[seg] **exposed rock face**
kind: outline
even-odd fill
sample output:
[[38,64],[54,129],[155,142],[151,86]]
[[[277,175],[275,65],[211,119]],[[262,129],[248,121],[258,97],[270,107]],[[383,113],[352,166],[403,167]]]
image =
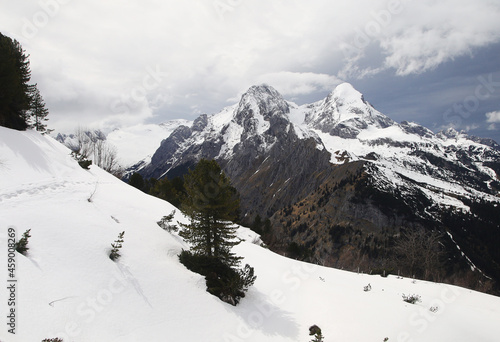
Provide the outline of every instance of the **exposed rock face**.
[[[500,242],[500,181],[500,152],[495,142],[469,136],[451,129],[436,134],[424,127],[410,122],[397,123],[375,109],[350,84],[341,84],[323,100],[313,104],[300,106],[287,101],[272,87],[265,85],[251,87],[241,98],[240,102],[213,115],[201,115],[191,127],[180,126],[163,142],[147,166],[140,171],[146,177],[171,177],[180,175],[202,158],[216,159],[231,179],[241,196],[242,218],[248,225],[257,214],[272,221],[273,248],[285,252],[293,242],[306,251],[307,255],[330,265],[345,267],[363,256],[381,265],[385,253],[403,228],[444,230],[455,237],[449,248],[456,254],[458,242],[462,252],[479,260],[496,259],[499,266],[488,267],[486,262],[478,264],[500,280],[500,254],[493,251]],[[471,225],[485,227],[483,231],[469,229]],[[484,231],[493,232],[493,238],[485,238]]]

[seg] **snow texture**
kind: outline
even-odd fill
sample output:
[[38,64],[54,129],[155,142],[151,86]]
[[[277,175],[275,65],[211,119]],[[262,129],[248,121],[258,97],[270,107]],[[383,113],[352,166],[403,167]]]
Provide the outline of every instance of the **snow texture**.
[[[260,246],[258,236],[246,228],[240,228],[239,235],[244,241],[234,249],[255,269],[257,280],[239,306],[232,307],[206,292],[204,279],[179,263],[177,256],[186,245],[179,236],[162,230],[155,222],[174,209],[173,205],[143,193],[94,166],[87,170],[82,169],[70,156],[70,151],[57,141],[33,131],[19,132],[0,127],[0,249],[4,256],[1,263],[5,275],[0,298],[0,313],[4,321],[0,330],[0,341],[40,341],[45,338],[61,337],[65,342],[96,341],[116,342],[141,341],[277,341],[309,341],[308,328],[315,323],[321,328],[326,341],[360,342],[381,341],[388,337],[390,341],[495,342],[500,334],[500,298],[452,286],[390,276],[386,278],[343,271],[300,262],[280,256]],[[31,229],[27,256],[16,254],[17,302],[15,335],[7,332],[7,228],[14,228],[19,239],[26,229]],[[108,258],[111,245],[121,231],[125,231],[121,258],[115,263]],[[419,294],[423,301],[413,305],[402,301],[402,294]],[[187,222],[178,210],[174,221]],[[363,291],[369,283],[372,290]]]

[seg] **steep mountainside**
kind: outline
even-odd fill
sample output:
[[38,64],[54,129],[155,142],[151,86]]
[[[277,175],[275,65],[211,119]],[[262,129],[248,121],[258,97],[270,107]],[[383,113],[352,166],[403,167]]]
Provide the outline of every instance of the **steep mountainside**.
[[212,115],[202,115],[190,126],[179,126],[161,145],[147,165],[139,170],[146,177],[173,177],[182,174],[201,158],[216,159],[231,178],[242,199],[242,218],[250,224],[256,215],[272,219],[273,229],[269,237],[273,248],[285,253],[294,247],[294,256],[313,258],[329,265],[340,265],[344,259],[351,260],[350,268],[356,263],[368,267],[388,267],[388,259],[393,256],[391,250],[402,230],[433,230],[441,232],[450,258],[481,270],[495,279],[500,279],[500,255],[496,250],[495,243],[500,243],[500,196],[500,153],[498,144],[491,140],[468,136],[451,129],[436,134],[426,128],[411,122],[397,123],[375,109],[349,83],[340,85],[322,101],[300,106],[287,101],[272,87],[265,85],[251,87],[241,98],[239,103]]
[[[194,341],[297,342],[310,341],[309,328],[314,323],[321,328],[326,341],[384,341],[496,342],[500,333],[500,298],[454,286],[393,276],[383,277],[333,269],[285,258],[261,246],[258,236],[247,228],[238,227],[238,237],[243,241],[232,250],[254,268],[257,279],[238,306],[229,305],[207,292],[204,277],[190,271],[179,262],[178,253],[190,247],[178,234],[161,229],[156,222],[175,208],[171,204],[143,193],[93,165],[86,171],[69,155],[69,150],[48,136],[34,131],[21,132],[0,127],[0,236],[0,249],[5,255],[4,270],[6,275],[0,297],[0,314],[4,319],[0,340],[4,342],[27,342],[58,339],[68,342],[133,342]],[[29,228],[31,233],[26,254],[10,251],[7,259],[12,233],[19,238]],[[119,259],[112,261],[109,257],[112,243],[121,232],[125,232]],[[403,295],[417,294],[421,300],[413,305],[403,301]],[[176,210],[175,221],[190,222]]]

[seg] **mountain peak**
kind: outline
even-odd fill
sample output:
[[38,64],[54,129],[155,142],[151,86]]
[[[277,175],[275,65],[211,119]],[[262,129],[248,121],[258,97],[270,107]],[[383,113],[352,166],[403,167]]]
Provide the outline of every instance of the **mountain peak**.
[[362,94],[352,86],[352,84],[345,82],[340,84],[332,91],[330,95],[333,97],[341,98],[346,99],[358,100],[361,99],[363,103],[365,102]]
[[290,109],[288,104],[277,90],[270,86],[265,84],[255,85],[249,88],[242,96],[237,109],[235,117],[236,121],[241,124],[246,119],[250,117],[254,118],[257,116],[262,116],[267,121],[272,117],[277,115],[280,116],[284,116],[289,113]]
[[329,94],[325,100],[325,104],[339,108],[344,108],[346,112],[361,114],[367,110],[365,109],[372,109],[371,105],[366,102],[362,93],[357,90],[349,83],[344,82],[340,84]]
[[325,99],[310,106],[311,110],[306,115],[305,122],[315,128],[327,133],[345,138],[354,138],[359,134],[361,130],[371,126],[379,128],[384,128],[393,125],[394,121],[374,109],[364,98],[362,94],[358,91],[349,83],[342,83],[335,88]]
[[264,84],[254,85],[249,88],[245,94],[250,94],[255,96],[264,95],[275,97],[281,97],[281,95],[276,89],[271,86],[267,84],[263,83]]

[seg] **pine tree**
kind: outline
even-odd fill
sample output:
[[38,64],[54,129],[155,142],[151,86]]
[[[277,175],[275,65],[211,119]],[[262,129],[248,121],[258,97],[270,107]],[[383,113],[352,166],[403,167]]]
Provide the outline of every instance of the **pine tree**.
[[259,214],[257,214],[251,227],[253,231],[257,233],[258,234],[262,235],[263,232],[262,225],[263,227],[262,220]]
[[16,243],[16,251],[24,255],[26,255],[26,253],[29,249],[28,244],[28,240],[31,236],[30,233],[31,229],[29,229],[23,233],[22,238],[18,241]]
[[45,107],[45,103],[36,84],[30,86],[31,94],[31,102],[30,109],[28,112],[29,128],[32,128],[42,133],[43,134],[51,132],[53,130],[47,129],[45,122],[49,120],[47,117],[49,113],[48,109]]
[[163,229],[168,231],[169,232],[176,232],[178,229],[177,225],[171,224],[176,212],[174,209],[169,215],[163,216],[161,220],[156,223]]
[[24,130],[28,127],[26,114],[30,107],[29,81],[31,77],[31,72],[28,57],[19,42],[8,37],[0,33],[0,125],[10,128],[20,130]]
[[239,264],[240,258],[231,252],[232,247],[239,243],[236,239],[236,227],[230,222],[237,219],[239,200],[236,190],[231,186],[230,181],[216,162],[202,159],[197,165],[194,170],[190,170],[185,177],[185,189],[188,195],[182,206],[184,213],[191,217],[191,223],[187,225],[182,225],[184,229],[181,234],[192,246],[192,253],[216,258],[231,267]]
[[145,183],[144,179],[141,174],[140,174],[136,172],[134,173],[133,173],[129,180],[129,185],[130,185],[142,191],[144,190]]
[[114,241],[115,242],[110,245],[113,247],[109,256],[111,260],[116,261],[121,255],[119,252],[119,251],[122,247],[122,243],[124,242],[124,232],[120,232],[118,236],[118,239]]
[[192,245],[191,251],[183,251],[179,256],[180,261],[189,269],[205,276],[208,291],[222,300],[232,305],[236,305],[256,279],[253,268],[246,264],[243,270],[238,268],[241,258],[231,252],[232,247],[239,243],[236,236],[236,226],[230,222],[237,219],[239,215],[239,200],[237,192],[231,185],[229,179],[224,173],[216,162],[202,159],[185,177],[184,187],[187,195],[182,206],[183,210],[191,219],[191,224],[181,224],[183,229],[179,234]]

